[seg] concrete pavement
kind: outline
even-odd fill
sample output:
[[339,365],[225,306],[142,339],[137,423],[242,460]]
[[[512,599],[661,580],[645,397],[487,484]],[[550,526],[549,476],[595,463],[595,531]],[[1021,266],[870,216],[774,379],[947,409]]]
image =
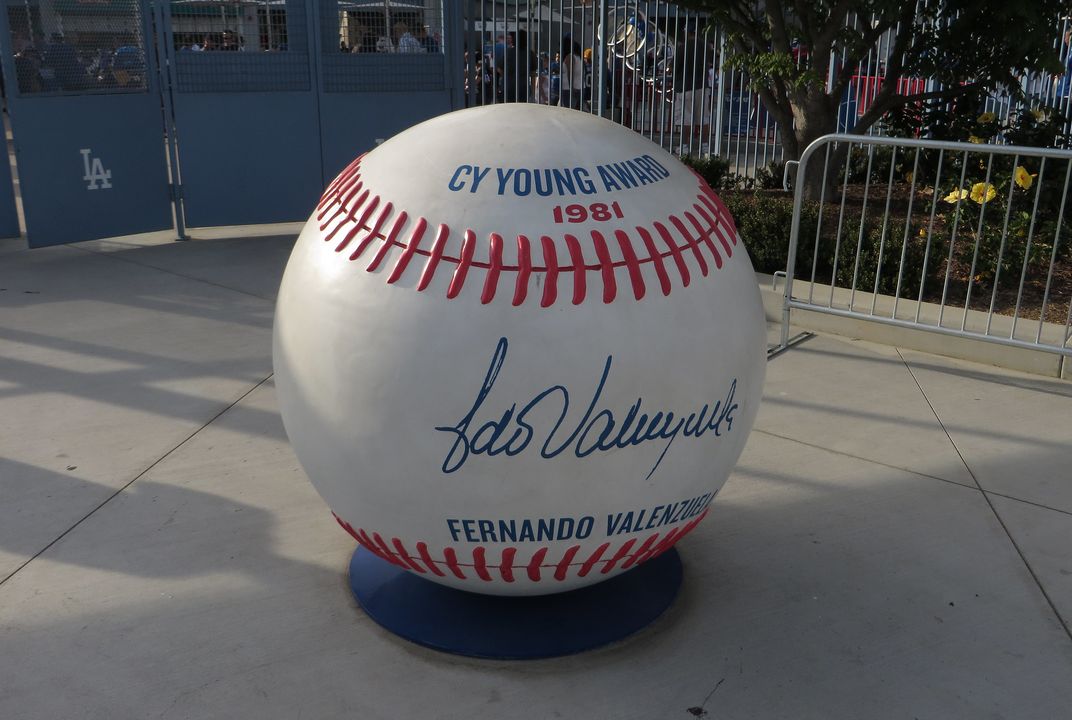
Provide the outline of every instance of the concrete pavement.
[[296,463],[279,420],[271,374],[270,341],[273,298],[294,234],[250,236],[248,231],[174,244],[163,235],[31,251],[0,243],[0,712],[4,720],[166,718],[693,718],[1063,718],[1072,700],[1072,384],[880,345],[817,336],[770,361],[763,407],[743,458],[703,524],[679,546],[687,573],[681,598],[655,626],[616,646],[570,658],[533,662],[486,662],[441,655],[392,637],[365,617],[349,595],[345,571],[355,543],[338,528]]

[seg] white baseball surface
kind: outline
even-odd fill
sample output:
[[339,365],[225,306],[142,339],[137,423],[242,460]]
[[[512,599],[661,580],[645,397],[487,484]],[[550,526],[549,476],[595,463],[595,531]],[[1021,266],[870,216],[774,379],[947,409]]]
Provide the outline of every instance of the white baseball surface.
[[716,195],[689,169],[640,135],[611,122],[577,111],[529,104],[508,104],[457,111],[408,129],[357,160],[330,185],[296,243],[279,290],[274,339],[276,381],[285,427],[304,470],[342,525],[373,553],[436,582],[481,593],[528,595],[562,592],[609,578],[665,551],[697,525],[740,455],[758,407],[765,370],[765,324],[755,275],[731,218]]

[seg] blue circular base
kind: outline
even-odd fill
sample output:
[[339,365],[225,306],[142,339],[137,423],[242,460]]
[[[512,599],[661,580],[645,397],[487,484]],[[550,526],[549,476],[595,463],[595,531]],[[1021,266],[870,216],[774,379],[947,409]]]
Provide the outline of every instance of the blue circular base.
[[460,655],[497,659],[536,659],[574,654],[618,641],[646,627],[667,610],[676,597],[682,581],[682,566],[675,548],[627,572],[592,586],[553,595],[514,597],[485,595],[453,589],[430,581],[390,563],[358,546],[350,562],[350,584],[356,600],[373,620],[398,636],[429,648]]

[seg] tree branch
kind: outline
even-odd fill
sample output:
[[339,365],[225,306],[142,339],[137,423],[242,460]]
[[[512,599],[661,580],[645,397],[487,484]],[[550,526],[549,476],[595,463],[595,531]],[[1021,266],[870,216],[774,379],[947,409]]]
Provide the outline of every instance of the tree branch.
[[905,95],[891,91],[884,94],[885,86],[876,97],[875,101],[859,119],[854,127],[850,132],[854,134],[863,134],[889,111],[897,107],[921,101],[937,99],[951,100],[962,95],[969,94],[979,89],[982,84],[973,82],[941,90]]

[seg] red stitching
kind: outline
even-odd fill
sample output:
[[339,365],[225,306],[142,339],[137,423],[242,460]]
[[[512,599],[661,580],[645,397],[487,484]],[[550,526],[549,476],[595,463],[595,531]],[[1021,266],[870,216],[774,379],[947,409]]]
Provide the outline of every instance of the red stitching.
[[707,245],[715,261],[716,269],[721,269],[723,262],[722,258],[710,237],[710,235],[714,228],[713,226],[705,230],[692,212],[686,211],[683,213],[696,230],[700,239]]
[[451,570],[458,579],[467,579],[461,568],[457,560],[456,554],[453,548],[444,548],[445,562],[450,570]]
[[[376,221],[368,232],[365,239],[362,244],[362,248],[379,234],[381,228],[384,223],[393,210],[393,203],[387,202]],[[335,248],[336,252],[341,252],[359,232],[363,227],[363,223],[357,225],[347,233],[342,242]]]
[[503,580],[508,583],[514,582],[513,567],[513,561],[517,551],[516,547],[508,547],[503,550],[501,565],[499,567],[500,573]]
[[584,262],[581,246],[576,237],[570,234],[565,234],[565,240],[573,265],[565,268],[560,268],[567,270],[572,269],[574,276],[574,291],[572,300],[572,304],[578,305],[584,300],[586,293],[586,272],[587,268]]
[[527,567],[527,572],[529,579],[535,582],[540,581],[541,577],[540,569],[543,561],[548,551],[548,547],[543,547],[536,551],[530,561]]
[[512,301],[512,305],[517,306],[523,303],[527,293],[528,280],[532,270],[530,252],[530,244],[528,238],[523,235],[518,235],[517,239],[518,257],[518,273],[516,281],[515,292]]
[[460,257],[448,288],[447,298],[452,299],[460,293],[472,261],[475,247],[475,234],[471,229],[467,229],[464,236],[461,253]]
[[[624,230],[619,229],[614,231],[627,266],[636,301],[644,297],[646,290],[638,260],[628,235]],[[653,263],[657,270],[657,275],[661,270],[661,258],[656,259],[656,255],[652,255]],[[662,282],[662,276],[659,281]]]
[[683,256],[666,227],[661,222],[655,222],[653,226],[660,236],[670,249],[670,253],[673,258],[682,278],[683,286],[687,287],[690,283],[691,277]]
[[710,510],[705,508],[701,514],[663,533],[655,532],[642,539],[635,537],[627,539],[610,558],[603,559],[612,543],[608,541],[602,543],[582,562],[575,562],[581,549],[580,545],[571,545],[556,562],[547,561],[548,546],[539,547],[524,566],[515,564],[518,548],[513,546],[503,548],[499,565],[489,565],[486,546],[478,545],[472,549],[472,563],[460,563],[454,546],[442,549],[443,560],[433,558],[426,543],[421,541],[416,542],[417,557],[410,555],[400,538],[392,538],[389,545],[379,533],[354,528],[333,512],[336,521],[363,546],[377,556],[397,566],[423,574],[429,572],[442,578],[447,575],[440,566],[444,566],[457,578],[463,580],[472,579],[462,568],[470,567],[476,577],[485,582],[493,581],[491,570],[496,570],[504,582],[511,583],[516,581],[515,570],[523,569],[531,582],[551,579],[543,574],[543,569],[554,570],[550,577],[560,583],[569,577],[571,568],[577,568],[576,577],[583,578],[602,562],[601,574],[608,574],[620,564],[624,571],[661,555],[694,529],[706,516]]
[[485,555],[485,547],[479,546],[473,550],[474,564],[474,570],[479,578],[484,581],[490,582],[492,578],[487,570]]
[[417,290],[422,291],[427,288],[431,281],[442,256],[444,247],[449,234],[449,228],[445,225],[440,224],[436,238],[434,241],[432,250],[423,270],[418,283]]
[[671,289],[670,281],[665,266],[662,256],[657,249],[653,239],[649,232],[644,227],[637,227],[637,232],[640,236],[650,256],[653,260],[653,265],[660,284],[660,288],[664,296],[668,296]]
[[416,547],[422,560],[431,572],[438,576],[443,577],[445,575],[437,566],[431,557],[426,543],[422,542],[417,543]]
[[[730,242],[728,242],[722,229],[721,224],[709,215],[702,205],[694,204],[694,209],[703,217],[719,240],[728,257],[732,257],[733,250]],[[735,235],[731,234],[734,244],[736,241]],[[698,196],[701,201],[705,199],[701,196]]]
[[[517,265],[503,263],[503,237],[491,232],[486,241],[488,260],[475,259],[478,240],[472,229],[464,229],[462,247],[457,258],[444,253],[451,228],[441,223],[430,251],[418,246],[429,221],[419,217],[407,243],[397,240],[408,218],[404,210],[398,212],[387,235],[381,232],[395,212],[392,202],[385,202],[372,225],[369,220],[381,205],[381,197],[370,192],[361,173],[360,157],[331,182],[317,205],[321,232],[327,231],[324,240],[330,241],[345,228],[346,233],[335,249],[341,253],[361,232],[366,232],[349,259],[356,260],[374,240],[383,241],[366,269],[376,271],[394,247],[402,249],[387,278],[388,284],[398,282],[417,254],[426,258],[416,289],[421,292],[430,285],[437,270],[445,263],[454,264],[447,292],[448,300],[459,296],[473,266],[486,271],[480,296],[483,305],[494,301],[503,272],[515,272],[511,304],[518,307],[528,298],[531,275],[538,272],[544,275],[540,307],[549,307],[558,300],[558,279],[562,272],[573,272],[572,304],[581,304],[588,294],[587,271],[599,271],[603,303],[610,303],[617,297],[616,269],[626,268],[635,301],[643,299],[647,290],[642,266],[650,263],[664,297],[673,290],[666,260],[671,259],[685,288],[692,279],[684,251],[689,250],[703,277],[710,273],[708,254],[719,269],[738,243],[735,223],[722,201],[697,175],[698,192],[691,207],[652,224],[650,229],[639,225],[635,228],[645,254],[641,257],[628,230],[619,227],[612,230],[623,259],[613,261],[604,232],[590,230],[596,263],[586,264],[582,245],[573,234],[563,234],[559,240],[565,244],[570,264],[559,264],[556,240],[546,235],[539,237],[544,265],[533,265],[531,242],[525,235],[517,235]],[[656,234],[667,249],[661,251],[655,239]]]
[[558,272],[557,255],[553,241],[550,237],[545,235],[540,237],[545,261],[546,273],[544,292],[541,301],[541,307],[548,307],[554,303],[557,298],[557,284]]
[[[411,235],[409,241],[398,258],[387,280],[387,284],[393,284],[400,278],[416,251],[428,224],[424,217],[420,218]],[[390,247],[389,243],[384,243],[384,247]]]
[[709,273],[708,266],[699,246],[699,240],[691,236],[681,220],[675,215],[671,215],[669,219],[671,223],[678,231],[686,241],[687,245],[692,251],[700,268],[701,274],[706,277]]
[[582,565],[582,566],[578,573],[579,578],[587,576],[593,567],[599,560],[603,554],[610,546],[610,542],[605,542],[598,547]]
[[493,232],[490,237],[490,266],[487,273],[481,296],[481,304],[489,304],[494,298],[498,281],[502,266],[502,251],[503,241],[501,236]]
[[597,230],[592,230],[591,235],[599,262],[599,266],[602,276],[604,287],[602,300],[606,304],[612,303],[616,295],[616,283],[614,275],[614,264],[610,257],[609,250],[602,234]]

